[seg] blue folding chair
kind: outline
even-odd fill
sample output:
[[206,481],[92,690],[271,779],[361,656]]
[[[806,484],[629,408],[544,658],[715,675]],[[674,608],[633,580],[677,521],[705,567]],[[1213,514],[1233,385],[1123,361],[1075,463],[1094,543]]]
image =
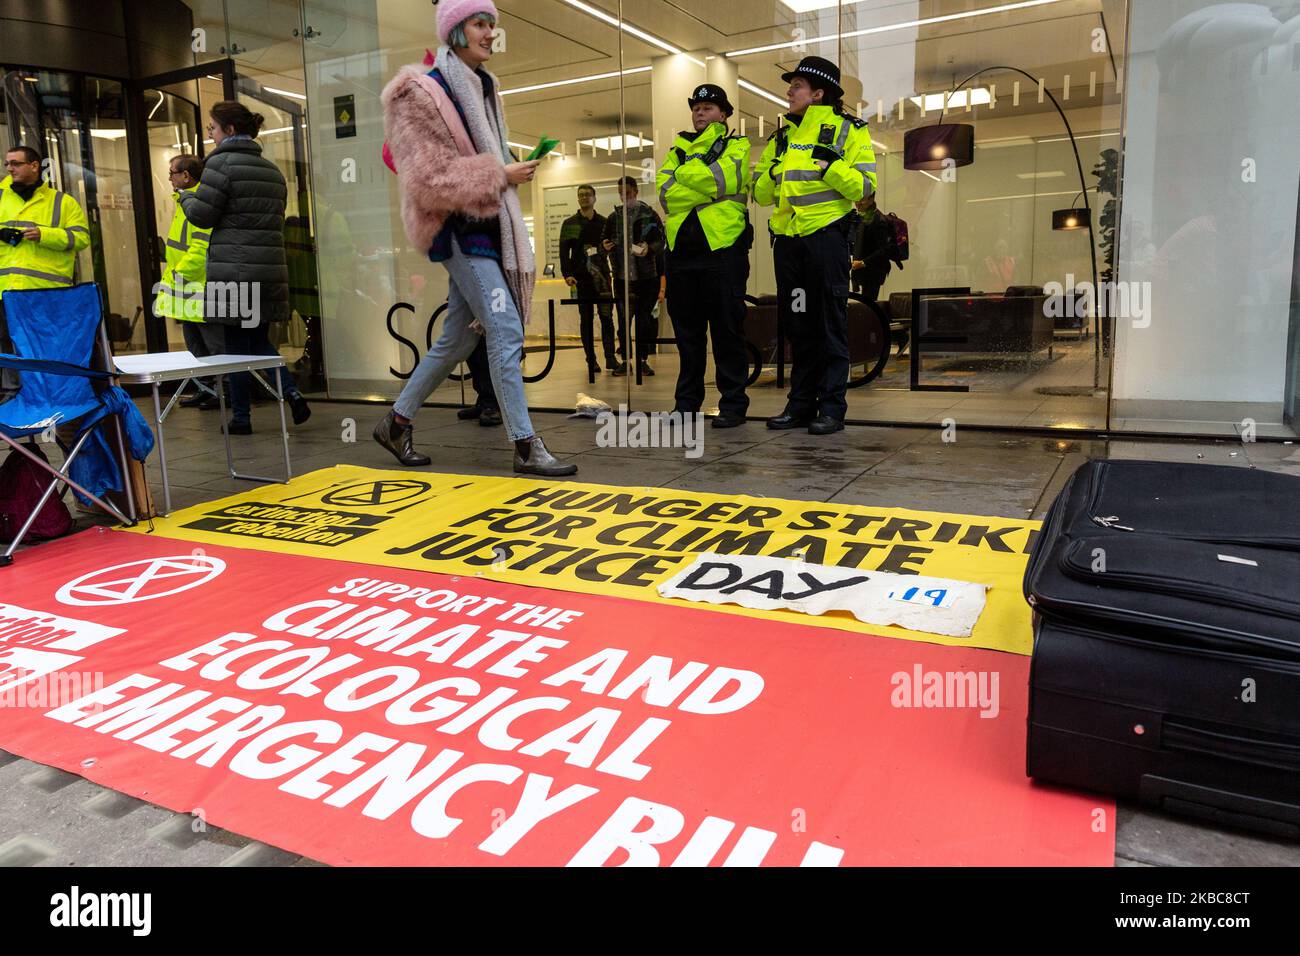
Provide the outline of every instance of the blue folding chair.
[[[89,367],[98,340],[107,348],[101,331],[102,307],[98,287],[92,282],[64,288],[5,292],[3,299],[5,318],[17,355],[0,354],[0,366],[21,372],[18,394],[0,406],[0,440],[51,474],[51,482],[32,513],[0,558],[0,566],[8,565],[33,522],[60,484],[74,489],[83,500],[91,502],[126,525],[136,523],[101,497],[107,490],[120,491],[127,471],[124,444],[138,461],[143,461],[153,446],[153,433],[125,392],[113,383],[111,373]],[[59,442],[66,456],[59,470],[19,442],[39,434],[55,434],[56,427],[75,424],[76,432],[70,448]],[[99,426],[116,414],[121,419],[123,440],[118,449],[120,461],[115,462]]]

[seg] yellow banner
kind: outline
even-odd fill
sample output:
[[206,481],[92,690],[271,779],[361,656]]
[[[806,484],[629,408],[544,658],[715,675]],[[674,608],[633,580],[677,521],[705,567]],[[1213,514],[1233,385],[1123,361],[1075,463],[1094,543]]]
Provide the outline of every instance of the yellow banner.
[[766,555],[841,567],[948,578],[989,585],[986,607],[970,638],[956,638],[861,623],[845,611],[816,616],[789,611],[766,611],[710,604],[706,610],[956,646],[974,646],[1028,655],[1031,649],[1031,615],[1020,588],[1028,554],[1040,522],[640,487],[610,486],[548,480],[389,471],[342,465],[304,475],[285,485],[261,485],[239,495],[189,508],[153,522],[153,533],[191,541],[500,580],[518,584],[668,603],[655,588],[704,553]]

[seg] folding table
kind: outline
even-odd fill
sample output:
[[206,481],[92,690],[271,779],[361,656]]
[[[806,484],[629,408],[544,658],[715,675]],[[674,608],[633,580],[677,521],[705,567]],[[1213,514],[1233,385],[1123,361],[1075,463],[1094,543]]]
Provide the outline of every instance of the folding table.
[[[187,351],[113,356],[122,384],[151,384],[154,410],[154,422],[163,487],[164,515],[172,511],[163,424],[191,379],[203,377],[216,377],[227,463],[231,479],[276,483],[282,479],[237,473],[234,464],[229,435],[225,428],[226,406],[220,380],[227,375],[284,367],[285,362],[282,356],[248,355],[217,355],[198,357]],[[259,375],[251,376],[277,399],[285,464],[285,482],[292,478],[287,426],[280,375],[276,374],[274,388]],[[160,383],[180,380],[181,384],[164,408],[160,399]]]

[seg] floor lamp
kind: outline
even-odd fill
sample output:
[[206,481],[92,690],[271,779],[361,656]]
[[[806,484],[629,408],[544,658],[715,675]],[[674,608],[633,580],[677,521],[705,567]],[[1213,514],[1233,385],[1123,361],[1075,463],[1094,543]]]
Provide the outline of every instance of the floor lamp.
[[[936,170],[973,164],[974,128],[971,124],[944,124],[943,120],[950,98],[978,76],[991,71],[1005,71],[1019,73],[1037,85],[1040,81],[1022,69],[1008,66],[990,66],[977,71],[959,83],[945,96],[939,119],[936,125],[916,128],[906,132],[904,138],[904,168],[910,170]],[[1094,391],[1100,387],[1100,331],[1096,308],[1096,298],[1099,293],[1096,251],[1092,227],[1092,217],[1086,182],[1075,137],[1066,114],[1050,90],[1044,84],[1041,88],[1062,119],[1074,153],[1083,199],[1083,207],[1072,211],[1087,224],[1093,290],[1092,307],[1094,326]],[[1055,229],[1056,215],[1055,211],[1053,215]]]

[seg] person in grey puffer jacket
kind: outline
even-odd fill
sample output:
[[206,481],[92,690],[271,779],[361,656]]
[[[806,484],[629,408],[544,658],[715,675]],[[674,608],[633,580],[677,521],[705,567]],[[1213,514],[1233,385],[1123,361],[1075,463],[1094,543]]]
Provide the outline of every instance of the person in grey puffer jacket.
[[[222,101],[211,107],[208,131],[216,145],[208,156],[196,191],[182,194],[180,199],[186,219],[198,228],[212,229],[207,261],[205,321],[223,325],[225,354],[273,356],[279,354],[268,338],[268,323],[290,319],[288,272],[283,236],[287,193],[286,180],[274,164],[262,156],[262,148],[254,139],[264,120],[238,102]],[[251,434],[250,391],[253,383],[249,372],[230,376],[231,421],[222,425],[231,434]],[[287,369],[276,369],[296,425],[305,422],[312,412]]]

